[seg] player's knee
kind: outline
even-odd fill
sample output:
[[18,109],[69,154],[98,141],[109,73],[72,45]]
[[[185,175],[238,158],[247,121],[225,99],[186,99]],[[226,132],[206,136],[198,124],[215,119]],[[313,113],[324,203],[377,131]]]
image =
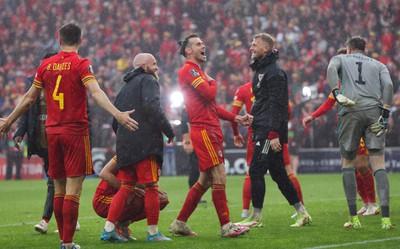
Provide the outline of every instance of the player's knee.
[[164,203],[164,202],[168,204],[169,202],[168,196],[166,192],[163,193],[159,192],[159,195],[160,203]]
[[370,155],[373,156],[382,156],[384,154],[384,150],[382,149],[370,149],[368,150]]
[[347,160],[351,161],[356,159],[357,154],[357,150],[352,151],[348,151],[341,147],[340,149],[341,157]]
[[124,182],[122,183],[121,184],[120,188],[125,189],[129,191],[134,192],[136,188],[136,187],[134,183]]

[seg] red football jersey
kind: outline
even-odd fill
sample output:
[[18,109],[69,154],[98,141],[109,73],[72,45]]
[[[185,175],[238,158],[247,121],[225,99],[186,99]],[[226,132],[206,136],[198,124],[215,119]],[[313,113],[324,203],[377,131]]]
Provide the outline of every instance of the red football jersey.
[[[235,94],[232,109],[232,113],[236,114],[240,114],[239,113],[243,105],[245,105],[246,109],[246,111],[249,115],[251,112],[251,108],[254,101],[254,95],[252,91],[252,82],[249,82],[239,87]],[[238,129],[238,124],[234,122],[231,122],[232,129],[235,136],[239,134]],[[251,136],[251,126],[249,126],[248,131],[249,132],[249,136]]]
[[208,81],[204,73],[198,65],[194,63],[186,61],[183,67],[178,72],[178,80],[183,94],[191,128],[192,129],[203,129],[213,127],[220,129],[220,125],[219,118],[229,120],[233,120],[235,116],[231,113],[228,112],[217,106],[215,98],[217,91],[217,86],[215,80]]
[[[110,197],[111,198],[107,198],[111,200],[112,196],[114,196],[117,192],[119,190],[113,187],[104,180],[101,180],[101,181],[96,189],[96,194],[102,196]],[[117,157],[115,154],[114,157],[111,159],[116,162],[117,162]]]
[[233,113],[238,114],[244,103],[247,113],[251,114],[251,108],[254,101],[254,96],[252,90],[252,82],[249,82],[245,84],[239,87],[236,93],[234,98],[233,105],[239,108],[239,110],[238,111],[235,107],[235,112],[233,108],[232,111]]
[[44,60],[38,68],[34,81],[34,86],[40,89],[44,88],[46,93],[47,112],[46,131],[49,134],[60,134],[62,133],[88,135],[87,99],[87,94],[85,84],[95,79],[95,77],[89,60],[81,58],[74,52],[60,52],[59,54]]

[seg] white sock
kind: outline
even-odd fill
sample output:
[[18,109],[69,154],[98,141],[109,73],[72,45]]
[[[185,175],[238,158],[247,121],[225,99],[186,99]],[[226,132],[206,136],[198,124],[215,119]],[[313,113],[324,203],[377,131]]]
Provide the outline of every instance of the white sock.
[[243,209],[242,212],[242,216],[241,214],[242,218],[247,218],[249,215],[249,210],[247,209]]
[[303,215],[303,214],[307,214],[307,212],[304,206],[301,202],[299,202],[293,205],[296,210],[297,213]]
[[105,228],[104,226],[106,232],[110,232],[114,230],[115,228],[115,224],[109,221],[106,221],[105,226]]
[[153,236],[157,234],[158,232],[158,225],[149,225],[148,227],[148,231],[151,236]]
[[262,209],[258,208],[254,208],[253,210],[252,217],[251,215],[252,220],[259,221],[261,220],[262,216]]

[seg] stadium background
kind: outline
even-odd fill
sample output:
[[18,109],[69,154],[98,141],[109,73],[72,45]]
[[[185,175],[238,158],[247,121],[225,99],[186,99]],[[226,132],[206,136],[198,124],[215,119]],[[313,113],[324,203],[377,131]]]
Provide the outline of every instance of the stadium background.
[[[280,62],[289,76],[290,102],[294,111],[289,124],[292,152],[300,151],[300,173],[302,168],[308,172],[303,166],[316,166],[320,169],[335,172],[338,166],[337,139],[337,118],[334,110],[315,121],[310,128],[304,129],[301,125],[301,119],[312,112],[327,97],[329,90],[326,79],[326,67],[330,59],[350,36],[360,35],[366,38],[368,55],[379,60],[388,66],[393,80],[395,95],[387,138],[388,152],[387,165],[395,172],[400,158],[396,148],[400,143],[400,94],[398,90],[400,82],[400,2],[395,0],[320,0],[266,1],[214,0],[206,1],[188,0],[122,1],[112,0],[50,1],[28,0],[1,0],[0,8],[0,117],[8,115],[26,88],[23,79],[34,74],[40,58],[48,51],[58,51],[57,28],[68,22],[74,21],[83,27],[83,42],[79,54],[90,59],[93,64],[96,76],[103,90],[113,100],[121,87],[123,75],[131,69],[132,58],[139,52],[150,52],[157,57],[160,69],[160,80],[163,105],[170,120],[175,124],[177,135],[175,150],[179,175],[185,173],[185,159],[179,146],[180,136],[179,123],[182,106],[173,96],[179,89],[176,74],[183,61],[177,52],[177,42],[190,33],[199,33],[207,46],[208,61],[204,66],[204,70],[217,79],[218,85],[218,104],[229,110],[236,89],[251,79],[252,72],[248,66],[250,57],[248,48],[253,34],[260,32],[268,32],[275,36],[281,56]],[[111,118],[91,102],[91,122],[94,128],[93,145],[105,160],[112,155],[115,142],[110,126]],[[232,133],[228,122],[222,122],[226,149],[233,154],[233,158],[227,153],[233,173],[241,173],[242,164],[236,162],[238,157],[243,157],[244,151],[234,150]],[[37,164],[32,160],[24,164],[25,171],[41,177]],[[0,147],[2,154],[0,158],[0,180],[4,167],[6,147],[3,142]],[[240,165],[235,171],[235,163]],[[247,129],[242,127],[242,134]]]

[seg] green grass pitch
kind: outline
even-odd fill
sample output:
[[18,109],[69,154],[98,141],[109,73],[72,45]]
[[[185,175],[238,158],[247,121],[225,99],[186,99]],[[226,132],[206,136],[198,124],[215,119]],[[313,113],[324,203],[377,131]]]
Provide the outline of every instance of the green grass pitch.
[[[312,225],[301,228],[292,228],[288,227],[295,221],[289,218],[294,212],[293,207],[289,206],[270,176],[266,176],[267,191],[263,211],[263,219],[264,227],[251,229],[249,233],[237,238],[220,238],[220,227],[214,207],[212,203],[210,189],[204,197],[208,205],[200,205],[188,221],[192,229],[198,233],[198,237],[179,237],[171,236],[172,242],[149,243],[144,240],[147,230],[146,221],[141,221],[130,226],[137,241],[120,244],[109,243],[100,241],[99,236],[103,227],[105,220],[96,216],[91,206],[91,201],[99,179],[93,178],[85,180],[83,193],[81,197],[79,219],[81,230],[75,233],[75,241],[85,249],[94,248],[98,249],[105,248],[166,248],[183,249],[210,248],[216,249],[225,248],[360,248],[398,248],[400,241],[399,227],[385,232],[380,226],[380,215],[368,217],[360,216],[362,228],[357,230],[341,228],[348,218],[348,211],[344,196],[340,174],[311,174],[298,176],[303,192],[305,204],[313,220]],[[44,235],[39,234],[33,230],[33,226],[40,220],[45,197],[46,185],[45,180],[0,182],[0,248],[59,248],[59,236],[53,232],[56,228],[54,216],[50,222],[48,234]],[[169,236],[168,227],[172,221],[177,215],[182,205],[188,189],[187,182],[187,177],[160,177],[160,188],[168,192],[170,203],[160,214],[159,229],[165,235]],[[243,176],[227,176],[227,195],[231,218],[234,222],[240,220]],[[392,223],[400,223],[400,174],[389,174],[391,193],[390,200]],[[360,199],[357,208],[361,207]]]

